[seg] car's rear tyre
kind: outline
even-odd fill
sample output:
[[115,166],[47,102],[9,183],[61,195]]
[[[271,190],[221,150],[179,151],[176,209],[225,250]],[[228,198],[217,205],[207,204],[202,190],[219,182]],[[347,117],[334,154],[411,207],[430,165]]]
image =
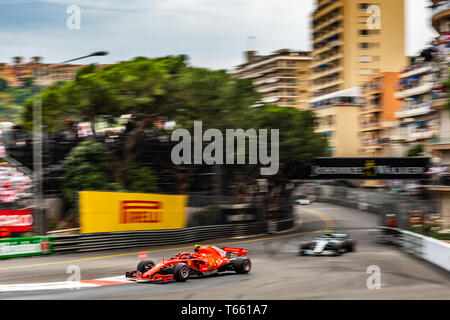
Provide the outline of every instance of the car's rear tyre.
[[349,240],[348,249],[349,252],[355,252],[356,250],[356,241],[354,240]]
[[183,282],[187,280],[189,278],[190,274],[190,269],[188,265],[184,263],[176,263],[173,268],[174,280],[178,282]]
[[237,258],[236,258],[233,264],[233,267],[236,273],[241,274],[245,274],[251,271],[251,262],[249,258],[243,257],[239,257]]
[[334,248],[335,252],[336,257],[337,256],[340,256],[342,253],[343,249],[343,245],[341,244],[336,244]]
[[307,241],[309,242],[301,242],[300,247],[300,249],[310,249],[311,245],[311,242]]
[[311,245],[311,242],[301,242],[299,246],[299,254],[300,256],[304,256],[306,255],[305,253],[305,249],[310,249]]
[[137,271],[144,273],[151,269],[155,266],[155,263],[151,260],[143,260],[139,262],[137,266]]

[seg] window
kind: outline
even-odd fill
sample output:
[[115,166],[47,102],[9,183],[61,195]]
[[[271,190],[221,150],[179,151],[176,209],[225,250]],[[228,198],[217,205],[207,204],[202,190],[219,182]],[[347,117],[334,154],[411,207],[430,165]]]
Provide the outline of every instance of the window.
[[359,35],[364,36],[368,36],[370,33],[370,31],[366,29],[362,29],[364,30],[359,30]]
[[359,71],[359,75],[369,75],[371,73],[370,69],[360,69]]
[[369,43],[365,42],[361,42],[363,43],[359,43],[359,48],[362,49],[369,49]]
[[358,61],[359,59],[359,62],[367,63],[372,61],[372,59],[373,61],[372,56],[368,56],[364,55],[366,56],[359,56]]
[[359,10],[364,11],[362,10],[366,11],[368,9],[369,5],[370,4],[364,3],[360,3],[358,6]]

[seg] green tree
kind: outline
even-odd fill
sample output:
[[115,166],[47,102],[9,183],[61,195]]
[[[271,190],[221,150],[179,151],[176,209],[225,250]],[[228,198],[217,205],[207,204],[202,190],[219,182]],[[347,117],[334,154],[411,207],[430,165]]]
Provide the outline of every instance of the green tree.
[[[91,65],[80,70],[77,74],[75,80],[62,85],[47,88],[42,94],[44,123],[48,131],[58,131],[64,119],[70,118],[94,123],[97,118],[108,115],[112,118],[125,114],[131,114],[133,118],[132,124],[123,145],[123,149],[116,153],[115,161],[122,165],[117,165],[114,176],[120,185],[131,186],[126,180],[126,173],[133,165],[142,153],[146,130],[158,130],[153,123],[171,120],[176,121],[176,128],[181,127],[192,131],[194,119],[202,121],[204,130],[215,128],[220,130],[240,128],[263,128],[280,130],[280,177],[288,177],[295,176],[298,169],[307,166],[313,157],[327,155],[327,141],[320,135],[313,132],[314,116],[312,112],[269,105],[258,108],[252,108],[262,97],[255,89],[250,80],[234,78],[224,70],[211,70],[189,66],[185,56],[150,59],[142,57],[103,68],[97,68]],[[31,128],[33,102],[31,98],[25,105],[22,115],[24,121]],[[181,171],[179,166],[173,166],[173,172],[178,181],[186,181],[191,167]],[[259,172],[255,166],[241,167],[228,166],[223,170],[238,172],[248,168]],[[186,185],[181,182],[177,185]]]
[[7,80],[3,79],[5,78],[0,78],[0,92],[6,90],[8,88],[8,84]]
[[126,172],[125,179],[124,189],[129,192],[151,193],[157,191],[156,182],[157,180],[152,171],[152,170],[146,167],[135,165],[131,165]]
[[263,129],[279,129],[279,160],[280,166],[278,174],[272,178],[276,180],[283,179],[297,178],[305,168],[309,166],[314,158],[322,156],[329,156],[328,143],[324,136],[314,131],[315,117],[313,111],[300,111],[292,108],[273,105],[268,105],[261,107],[252,109],[252,114],[249,120],[256,128]]
[[89,140],[80,143],[71,150],[64,164],[63,185],[63,196],[67,205],[71,207],[76,203],[78,196],[78,191],[88,190],[111,191],[119,190],[118,186],[112,181],[112,170],[110,162],[110,154],[106,148],[100,143]]
[[415,157],[420,156],[422,155],[424,151],[424,147],[423,144],[418,144],[408,150],[407,155],[409,157]]

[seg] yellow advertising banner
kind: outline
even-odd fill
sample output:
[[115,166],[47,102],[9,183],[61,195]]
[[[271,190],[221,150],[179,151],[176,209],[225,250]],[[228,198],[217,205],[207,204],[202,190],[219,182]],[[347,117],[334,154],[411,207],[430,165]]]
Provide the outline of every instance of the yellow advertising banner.
[[80,223],[81,233],[93,233],[106,232],[129,231],[150,230],[177,229],[186,227],[185,210],[188,196],[178,195],[149,194],[137,193],[104,192],[98,191],[83,191],[79,193],[79,201]]

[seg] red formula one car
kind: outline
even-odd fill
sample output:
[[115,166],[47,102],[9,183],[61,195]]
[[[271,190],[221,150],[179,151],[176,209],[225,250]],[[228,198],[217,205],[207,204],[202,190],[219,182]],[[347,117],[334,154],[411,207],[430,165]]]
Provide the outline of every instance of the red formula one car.
[[195,246],[195,253],[183,252],[177,254],[169,260],[164,260],[157,264],[150,260],[144,260],[139,262],[136,271],[126,272],[126,278],[139,282],[152,282],[150,281],[165,282],[171,280],[182,282],[187,280],[191,276],[204,276],[216,273],[231,271],[242,274],[248,273],[251,268],[251,262],[247,256],[247,250],[242,248],[231,248],[229,247],[219,248],[215,246]]

